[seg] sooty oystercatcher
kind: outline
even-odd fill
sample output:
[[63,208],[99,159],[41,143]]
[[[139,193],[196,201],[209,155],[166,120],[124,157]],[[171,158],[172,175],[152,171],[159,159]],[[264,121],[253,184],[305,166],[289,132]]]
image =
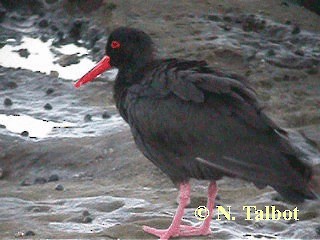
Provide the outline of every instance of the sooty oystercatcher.
[[[217,190],[216,181],[224,176],[239,178],[252,182],[260,188],[270,185],[284,197],[293,202],[301,202],[305,199],[315,199],[319,188],[319,179],[313,172],[313,168],[300,156],[300,152],[291,145],[287,137],[287,133],[266,116],[259,105],[254,92],[244,79],[234,74],[230,74],[210,68],[205,61],[192,61],[180,59],[159,59],[155,57],[153,42],[147,34],[140,30],[123,27],[115,29],[110,35],[106,47],[106,55],[95,67],[78,81],[74,86],[79,87],[83,84],[90,81],[103,72],[113,67],[119,69],[114,88],[114,96],[117,108],[125,121],[129,124],[136,144],[143,154],[165,173],[180,187],[179,205],[171,225],[165,231],[145,226],[143,230],[164,239],[179,236],[186,236],[207,235],[211,233],[210,226]],[[209,180],[207,208],[210,214],[200,227],[181,225],[184,209],[190,200],[190,186],[189,182],[191,178]]]

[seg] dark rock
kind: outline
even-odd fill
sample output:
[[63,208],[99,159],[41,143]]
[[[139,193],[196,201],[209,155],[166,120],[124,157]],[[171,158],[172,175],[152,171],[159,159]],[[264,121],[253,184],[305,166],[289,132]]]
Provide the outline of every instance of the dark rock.
[[284,1],[283,1],[279,4],[282,6],[284,6],[289,7],[289,6],[288,2]]
[[0,168],[0,180],[3,176],[3,174],[4,172],[2,168]]
[[29,230],[25,232],[24,236],[25,236],[29,237],[27,236],[31,237],[29,236],[35,236],[35,233],[31,230]]
[[28,179],[24,179],[20,184],[20,186],[30,186],[32,184],[30,180]]
[[275,51],[273,49],[269,49],[266,54],[268,57],[271,57],[276,55]]
[[21,57],[28,58],[29,54],[30,56],[30,51],[29,53],[28,49],[19,49],[18,52]]
[[49,24],[48,20],[44,19],[42,19],[39,23],[38,25],[40,26],[38,27],[45,28],[49,26]]
[[49,177],[48,182],[58,181],[59,180],[59,176],[57,174],[53,174]]
[[5,129],[7,127],[4,125],[0,124],[0,128]]
[[9,98],[5,98],[4,103],[5,106],[12,106],[13,104],[12,100]]
[[74,39],[77,40],[81,38],[82,27],[83,25],[83,20],[79,19],[78,19],[76,20],[75,20],[69,32],[69,36]]
[[23,131],[22,133],[21,131],[21,136],[28,137],[29,136],[29,132],[27,131]]
[[59,184],[55,187],[55,190],[59,191],[63,191],[64,189],[63,185]]
[[82,217],[83,215],[85,217],[90,215],[89,211],[88,210],[84,210],[82,213]]
[[38,177],[34,180],[34,184],[43,184],[47,183],[47,179],[43,177]]
[[53,93],[54,91],[54,89],[50,88],[48,90],[47,88],[46,94],[49,95]]
[[105,119],[109,119],[111,116],[108,112],[105,112],[102,114],[102,118]]
[[215,22],[220,21],[221,21],[221,18],[217,15],[211,14],[213,15],[210,15],[209,14],[208,19],[212,21],[217,21]]
[[290,20],[286,20],[285,23],[287,25],[291,25],[292,22]]
[[92,116],[90,114],[86,114],[84,118],[85,123],[86,122],[88,122],[92,121]]
[[85,216],[82,221],[84,223],[91,223],[93,220],[94,219],[90,216]]
[[301,32],[300,27],[296,25],[296,27],[295,25],[291,33],[295,35],[300,33]]
[[304,56],[304,51],[301,49],[297,49],[295,52],[295,54],[300,56]]
[[317,226],[315,230],[317,235],[319,235],[320,237],[320,226]]
[[44,109],[48,110],[52,110],[52,108],[53,108],[51,104],[47,103],[46,105],[45,103]]

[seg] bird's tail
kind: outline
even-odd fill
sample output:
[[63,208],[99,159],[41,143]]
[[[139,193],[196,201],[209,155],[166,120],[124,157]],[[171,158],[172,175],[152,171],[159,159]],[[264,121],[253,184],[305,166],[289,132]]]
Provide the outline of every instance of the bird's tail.
[[312,175],[309,183],[309,187],[311,191],[316,197],[319,201],[320,199],[320,164],[316,164],[318,165],[313,166]]

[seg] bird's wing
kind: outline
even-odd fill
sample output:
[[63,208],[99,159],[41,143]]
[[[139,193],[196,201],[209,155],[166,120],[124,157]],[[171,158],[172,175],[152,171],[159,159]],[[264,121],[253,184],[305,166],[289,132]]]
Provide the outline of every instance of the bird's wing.
[[146,80],[129,88],[128,93],[128,110],[129,120],[143,141],[144,151],[148,148],[149,154],[157,154],[158,158],[164,156],[161,161],[167,161],[163,158],[181,158],[188,159],[183,164],[185,169],[197,168],[196,159],[198,157],[215,164],[207,164],[206,167],[211,167],[222,171],[230,175],[230,173],[222,170],[228,168],[234,175],[254,182],[258,184],[287,185],[298,184],[303,185],[303,179],[295,168],[305,168],[303,164],[297,163],[298,159],[292,158],[292,163],[285,154],[295,156],[293,150],[285,138],[285,132],[276,126],[261,110],[254,93],[242,80],[227,75],[219,74],[196,62],[175,62],[166,64],[145,76]]

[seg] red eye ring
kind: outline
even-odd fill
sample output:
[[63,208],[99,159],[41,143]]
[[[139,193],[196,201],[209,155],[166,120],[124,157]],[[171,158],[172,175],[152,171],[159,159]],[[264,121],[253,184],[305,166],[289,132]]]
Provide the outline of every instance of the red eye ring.
[[120,42],[116,41],[112,41],[111,44],[111,48],[116,49],[116,48],[120,48],[121,44],[120,46]]

